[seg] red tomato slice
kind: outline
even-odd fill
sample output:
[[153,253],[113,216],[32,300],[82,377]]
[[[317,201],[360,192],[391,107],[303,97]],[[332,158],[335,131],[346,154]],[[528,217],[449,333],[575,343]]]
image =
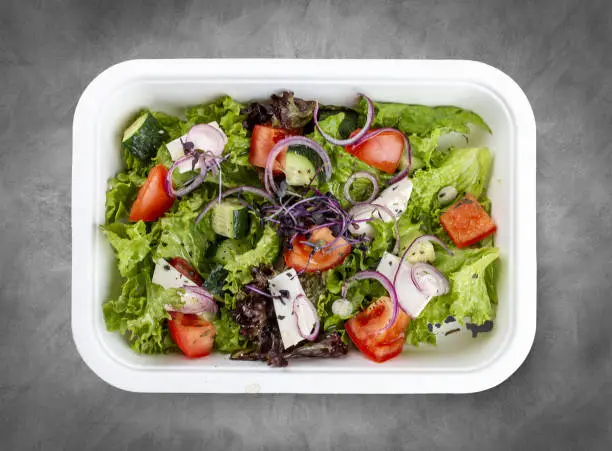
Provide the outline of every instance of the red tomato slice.
[[216,333],[216,328],[213,324],[193,314],[185,314],[177,312],[171,312],[171,318],[168,322],[171,337],[185,355],[190,358],[204,357],[210,354],[213,348],[214,340]]
[[[400,133],[389,131],[385,131],[355,145],[349,145],[345,147],[345,150],[370,165],[380,170],[390,174],[394,173],[397,169],[404,149],[404,141]],[[360,129],[351,132],[351,137],[358,133]]]
[[168,171],[166,167],[162,165],[157,165],[151,169],[147,179],[144,184],[139,190],[135,201],[132,206],[129,219],[132,221],[154,221],[165,214],[172,206],[174,199],[167,194],[165,188],[165,182]]
[[297,271],[314,272],[322,271],[330,269],[341,264],[350,252],[352,247],[342,237],[328,250],[321,250],[313,253],[313,248],[304,243],[306,242],[326,244],[336,240],[329,228],[322,228],[314,231],[308,240],[304,235],[298,235],[291,243],[292,249],[285,251],[284,256],[286,265],[293,268]]
[[[296,134],[295,131],[281,128],[276,128],[264,125],[256,125],[253,130],[251,139],[251,143],[249,157],[249,161],[253,166],[265,168],[269,153],[276,143],[288,137]],[[279,155],[274,164],[273,168],[274,172],[282,172],[284,165],[285,153],[283,150]]]
[[440,222],[455,244],[459,248],[463,248],[474,244],[495,232],[496,226],[491,218],[474,197],[472,194],[467,194],[464,198],[457,202],[441,215]]
[[189,279],[197,285],[200,286],[203,284],[203,280],[196,270],[184,259],[180,257],[175,257],[170,261],[170,265],[178,271],[184,276]]
[[391,318],[393,305],[390,297],[381,297],[370,305],[364,310],[345,323],[345,329],[356,347],[367,357],[376,362],[383,362],[396,356],[402,351],[405,339],[405,331],[410,321],[410,317],[400,309],[393,325],[384,332],[379,332],[388,322]]

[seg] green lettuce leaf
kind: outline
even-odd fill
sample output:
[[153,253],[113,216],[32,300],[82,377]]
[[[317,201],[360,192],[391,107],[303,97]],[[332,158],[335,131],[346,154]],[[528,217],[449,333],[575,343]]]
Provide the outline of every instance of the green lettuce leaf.
[[[453,131],[466,134],[470,132],[468,124],[472,124],[481,127],[490,132],[491,130],[481,117],[474,112],[453,106],[441,106],[431,107],[427,106],[396,103],[374,102],[375,112],[372,128],[389,127],[396,128],[408,135],[416,134],[425,135],[436,129],[446,129],[446,133]],[[366,103],[363,99],[359,106],[361,114],[365,115],[367,107]]]
[[450,151],[449,155],[440,167],[424,171],[417,171],[413,177],[413,189],[407,213],[413,222],[419,222],[423,216],[431,216],[432,211],[440,208],[437,198],[438,191],[445,186],[451,185],[456,188],[460,196],[467,192],[471,193],[477,198],[483,193],[487,185],[491,166],[491,155],[488,148],[460,148]]
[[175,212],[166,214],[158,221],[161,235],[158,245],[155,250],[153,258],[156,262],[160,258],[168,258],[181,257],[187,261],[202,274],[209,272],[211,268],[211,263],[205,255],[209,247],[216,239],[216,235],[212,227],[210,214],[206,216],[196,225],[195,220],[205,202],[213,197],[203,189],[179,201]]
[[274,262],[280,250],[280,239],[276,232],[273,228],[266,226],[261,237],[254,248],[236,256],[234,259],[226,263],[224,267],[228,272],[225,287],[231,294],[225,297],[227,306],[235,307],[235,294],[237,294],[243,285],[252,280],[251,268],[263,265],[269,265]]
[[149,354],[164,353],[176,347],[169,336],[166,319],[170,318],[163,305],[167,304],[176,305],[182,302],[178,290],[173,289],[165,290],[161,287],[151,283],[151,274],[143,272],[127,279],[123,284],[120,294],[117,300],[110,300],[103,305],[103,312],[108,331],[118,331],[126,337],[132,349],[139,353]]
[[419,316],[410,323],[408,330],[410,343],[416,345],[422,342],[435,343],[435,336],[428,331],[428,324],[441,323],[450,315],[461,321],[468,316],[471,322],[479,325],[488,320],[493,320],[495,316],[495,310],[494,306],[497,302],[496,285],[497,263],[499,252],[498,248],[479,248],[477,249],[455,250],[454,255],[450,256],[443,252],[437,251],[435,265],[448,279],[451,285],[451,290],[449,294],[432,299]]
[[232,318],[231,313],[227,308],[221,308],[218,314],[213,321],[216,328],[216,334],[214,342],[215,348],[218,352],[227,353],[233,353],[238,351],[247,349],[249,346],[249,342],[244,336],[240,334],[240,328]]
[[178,138],[183,135],[182,130],[182,121],[176,116],[169,115],[163,112],[151,112],[152,115],[168,134],[166,137],[165,142],[166,143]]
[[156,246],[160,235],[160,229],[158,224],[154,224],[149,232],[146,225],[142,220],[135,223],[130,224],[122,223],[113,223],[100,227],[115,252],[118,268],[121,276],[125,278],[134,276],[142,269],[142,265],[150,261],[150,255],[152,247]]
[[138,189],[145,183],[146,178],[140,175],[135,171],[130,172],[122,172],[109,181],[109,186],[106,193],[105,220],[108,224],[118,221],[127,220],[132,205],[137,195]]
[[107,301],[103,306],[103,312],[107,328],[111,331],[118,331],[126,336],[131,347],[139,353],[163,353],[174,346],[168,336],[166,321],[168,315],[164,308],[165,303],[175,305],[181,301],[177,290],[165,290],[151,282],[154,265],[150,252],[157,245],[161,231],[159,224],[153,224],[148,231],[145,222],[140,221],[132,224],[116,223],[103,226],[102,230],[115,252],[118,267],[122,280],[121,291],[117,298]]

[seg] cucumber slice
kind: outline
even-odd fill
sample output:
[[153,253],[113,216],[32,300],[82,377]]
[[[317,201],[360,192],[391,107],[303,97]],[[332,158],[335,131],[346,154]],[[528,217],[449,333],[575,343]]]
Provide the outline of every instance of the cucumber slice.
[[285,174],[287,184],[294,186],[304,186],[310,184],[316,173],[317,176],[313,183],[323,180],[324,174],[322,170],[317,174],[317,170],[322,166],[322,161],[318,154],[313,150],[305,146],[298,145],[289,147],[286,154],[285,165]]
[[144,161],[148,160],[155,156],[159,148],[167,138],[168,134],[159,124],[150,112],[146,112],[141,115],[125,130],[122,141],[122,145],[136,157]]
[[214,206],[212,214],[212,224],[213,230],[218,234],[230,238],[238,238],[246,236],[249,230],[250,223],[247,208],[234,200],[226,200]]

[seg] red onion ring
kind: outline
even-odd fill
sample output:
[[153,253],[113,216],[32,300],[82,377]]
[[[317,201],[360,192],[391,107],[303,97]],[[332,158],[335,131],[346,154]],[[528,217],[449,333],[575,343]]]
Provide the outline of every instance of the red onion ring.
[[[424,295],[430,297],[439,296],[448,293],[450,290],[450,284],[444,275],[437,269],[433,266],[425,263],[417,263],[411,267],[411,279],[417,289]],[[428,281],[427,279],[434,279]]]
[[346,282],[342,290],[341,296],[346,299],[347,284],[355,280],[372,279],[377,280],[388,292],[393,304],[393,310],[391,318],[385,326],[380,329],[379,333],[383,332],[392,327],[396,320],[401,307],[398,296],[393,283],[388,278],[378,271],[366,270],[357,273]]
[[220,156],[225,146],[225,135],[218,129],[208,124],[197,124],[192,127],[187,134],[186,138],[186,142],[192,142],[194,146],[194,149],[210,151],[217,156]]
[[369,180],[372,184],[373,188],[373,192],[371,194],[366,200],[362,201],[364,204],[370,202],[375,199],[379,191],[379,187],[378,182],[374,175],[368,172],[364,171],[360,171],[353,174],[348,178],[344,186],[343,190],[343,194],[347,201],[354,205],[358,202],[354,201],[350,195],[350,188],[355,180],[358,178],[365,178]]
[[[248,186],[243,186],[239,187],[232,188],[224,192],[220,197],[220,199],[223,199],[234,194],[243,192],[247,192],[258,195],[266,199],[271,202],[275,201],[274,197],[270,194],[262,189],[254,187]],[[219,202],[219,199],[215,198],[207,204],[199,214],[195,220],[195,224],[198,224],[210,209]]]
[[186,292],[196,297],[198,301],[198,305],[184,305],[177,309],[168,304],[164,306],[167,311],[176,311],[187,314],[211,313],[215,316],[218,311],[218,307],[214,300],[213,295],[202,287],[186,285],[183,288]]
[[[170,167],[167,174],[164,186],[167,194],[172,197],[182,197],[188,194],[200,186],[205,180],[208,170],[207,164],[202,164],[201,160],[202,156],[197,153],[191,153],[175,161]],[[200,173],[198,174],[193,182],[179,189],[174,189],[173,182],[173,174],[177,167],[195,158],[199,159],[196,166],[200,167]]]
[[[305,339],[310,341],[314,341],[318,335],[320,328],[320,321],[316,310],[314,306],[310,300],[303,294],[299,294],[296,298],[293,303],[293,312],[298,330],[301,337]],[[310,332],[305,332],[301,329],[299,319],[299,312],[297,307],[298,303],[303,304],[312,314],[315,319],[315,323],[313,328]]]
[[273,194],[277,189],[275,182],[274,184],[272,167],[278,155],[286,148],[292,145],[303,145],[312,149],[318,154],[322,161],[327,181],[331,176],[331,161],[326,151],[317,143],[311,139],[300,136],[292,136],[282,140],[275,144],[268,155],[267,161],[265,167],[264,180],[266,191]]
[[354,136],[345,140],[341,139],[337,139],[325,133],[320,126],[318,120],[319,104],[317,100],[313,113],[313,119],[316,127],[320,134],[330,143],[340,146],[345,146],[353,144],[360,140],[368,131],[372,124],[374,116],[374,106],[372,101],[367,96],[360,94],[361,97],[366,100],[368,105],[367,112],[366,121],[362,129]]
[[405,260],[411,249],[419,243],[425,241],[433,242],[440,245],[450,256],[454,255],[448,246],[437,237],[433,235],[423,235],[413,240],[413,241],[406,249],[402,255],[399,262],[398,267],[394,276],[393,282],[395,285],[397,278],[398,274],[400,270],[401,266]]

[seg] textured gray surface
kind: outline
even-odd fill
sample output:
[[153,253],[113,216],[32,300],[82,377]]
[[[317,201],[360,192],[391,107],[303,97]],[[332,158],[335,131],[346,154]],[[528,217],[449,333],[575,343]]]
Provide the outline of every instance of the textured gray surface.
[[[612,342],[608,325],[612,312],[610,265],[612,261],[612,148],[610,141],[612,110],[612,1],[530,1],[500,0],[479,1],[299,2],[257,1],[228,2],[164,1],[1,1],[0,12],[0,435],[5,449],[269,449],[607,449],[612,439]],[[103,383],[79,360],[70,333],[70,228],[71,120],[80,92],[93,77],[109,65],[130,58],[187,57],[273,57],[467,58],[484,61],[506,71],[524,88],[534,108],[538,126],[538,330],[534,346],[525,364],[504,384],[487,392],[466,396],[227,396],[141,395],[121,392]]]

